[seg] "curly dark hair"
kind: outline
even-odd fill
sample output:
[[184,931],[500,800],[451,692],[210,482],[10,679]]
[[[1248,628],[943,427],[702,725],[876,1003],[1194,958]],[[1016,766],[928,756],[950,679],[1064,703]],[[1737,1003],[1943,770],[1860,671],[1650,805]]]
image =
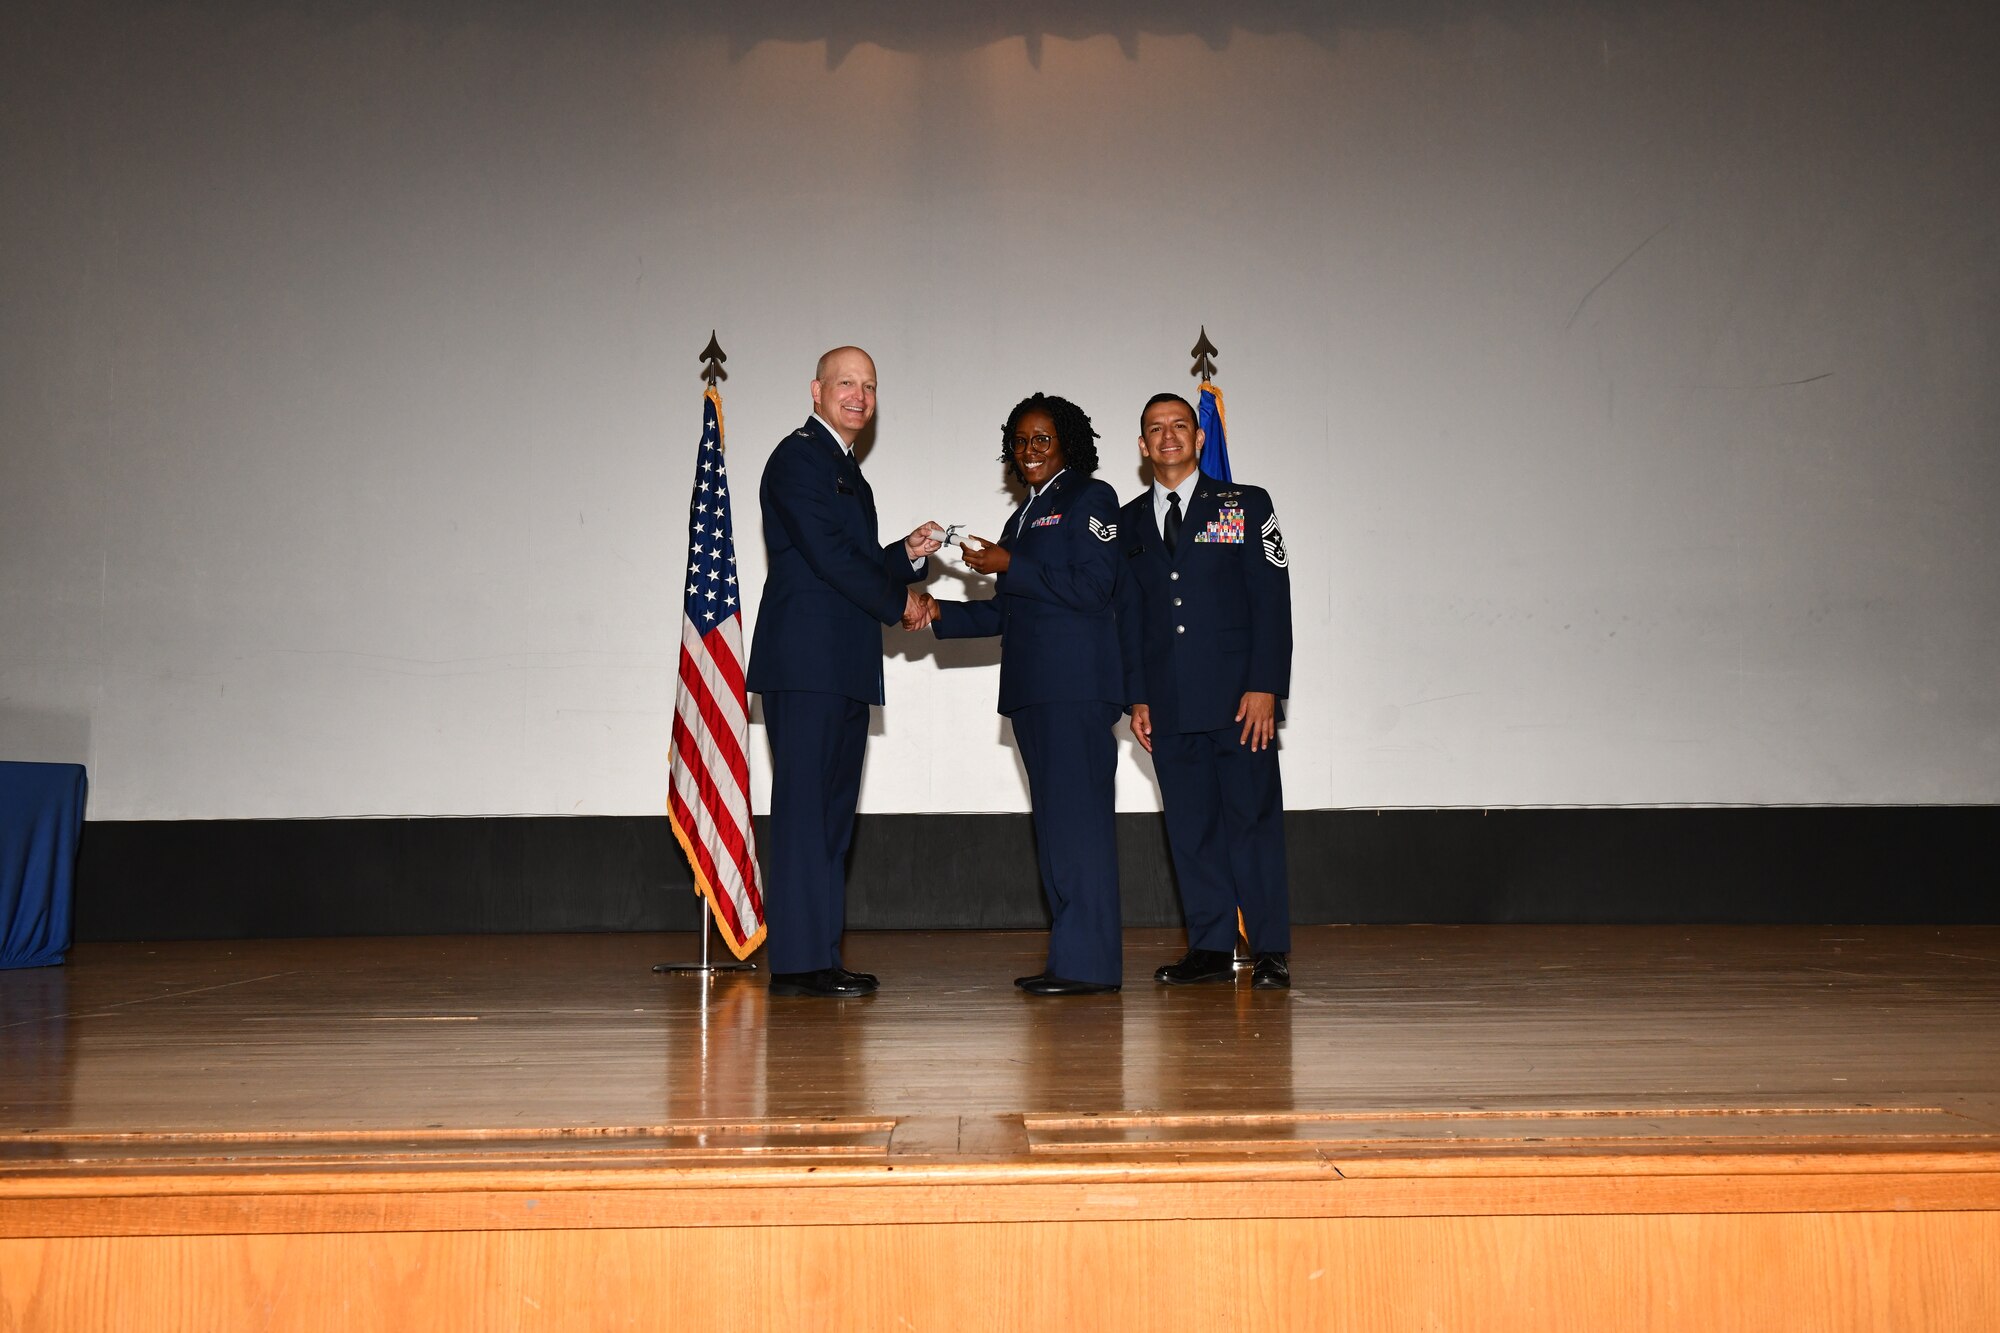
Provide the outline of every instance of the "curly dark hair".
[[1016,480],[1027,485],[1013,452],[1013,437],[1022,417],[1032,411],[1044,412],[1052,418],[1063,453],[1066,467],[1086,477],[1094,474],[1099,464],[1096,441],[1099,437],[1086,413],[1066,399],[1037,392],[1017,403],[1002,428],[1002,452],[1000,457]]

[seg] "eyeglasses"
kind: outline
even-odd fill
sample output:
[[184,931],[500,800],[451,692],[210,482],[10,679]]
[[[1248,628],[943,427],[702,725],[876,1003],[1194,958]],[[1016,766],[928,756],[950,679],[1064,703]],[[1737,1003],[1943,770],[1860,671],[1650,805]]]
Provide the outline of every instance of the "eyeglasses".
[[1013,446],[1016,455],[1023,453],[1046,454],[1056,446],[1057,442],[1055,438],[1046,434],[1037,434],[1031,437],[1014,437]]

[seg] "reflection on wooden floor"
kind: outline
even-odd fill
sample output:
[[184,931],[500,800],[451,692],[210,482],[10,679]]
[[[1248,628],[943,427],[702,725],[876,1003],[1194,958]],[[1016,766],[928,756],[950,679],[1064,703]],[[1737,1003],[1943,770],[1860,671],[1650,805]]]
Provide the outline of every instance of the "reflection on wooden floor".
[[[862,1001],[771,1000],[760,973],[704,978],[652,974],[650,963],[690,952],[687,936],[489,937],[80,946],[67,967],[0,975],[0,1276],[49,1292],[62,1238],[280,1235],[732,1227],[1035,1224],[1289,1220],[1316,1236],[1335,1219],[1712,1215],[1869,1213],[1959,1213],[1986,1257],[1946,1263],[1961,1311],[1999,1311],[2000,1203],[2000,928],[1302,928],[1289,992],[1155,986],[1150,970],[1179,951],[1169,932],[1131,933],[1122,995],[1038,1000],[1009,985],[1040,966],[1043,937],[1027,933],[903,933],[850,937],[848,965],[882,974],[882,993]],[[0,1328],[20,1314],[0,1295]]]
[[1122,995],[1039,1000],[1012,989],[1011,977],[1039,968],[1042,937],[1029,933],[896,933],[853,938],[848,962],[884,976],[879,996],[843,1002],[768,998],[761,973],[702,978],[652,974],[650,962],[689,951],[686,936],[556,936],[84,945],[67,967],[0,974],[0,1154],[14,1164],[35,1149],[92,1156],[139,1136],[169,1152],[206,1136],[335,1137],[387,1132],[412,1142],[512,1144],[547,1131],[623,1153],[634,1136],[704,1125],[713,1152],[834,1151],[834,1141],[793,1122],[853,1121],[858,1143],[908,1118],[1025,1116],[1072,1143],[1085,1116],[1126,1147],[1180,1126],[1199,1137],[1298,1143],[1396,1138],[1437,1144],[1694,1137],[1971,1140],[2000,1132],[2000,929],[1491,927],[1301,929],[1293,991],[1154,985],[1150,968],[1177,952],[1166,932],[1132,933]]

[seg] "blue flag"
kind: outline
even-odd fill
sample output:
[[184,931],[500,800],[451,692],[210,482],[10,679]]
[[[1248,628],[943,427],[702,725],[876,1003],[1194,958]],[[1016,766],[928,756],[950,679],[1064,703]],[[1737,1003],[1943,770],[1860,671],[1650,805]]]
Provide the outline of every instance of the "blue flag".
[[1211,383],[1205,381],[1200,385],[1197,426],[1206,438],[1200,458],[1200,471],[1214,480],[1229,482],[1232,478],[1226,435],[1225,417],[1221,391]]

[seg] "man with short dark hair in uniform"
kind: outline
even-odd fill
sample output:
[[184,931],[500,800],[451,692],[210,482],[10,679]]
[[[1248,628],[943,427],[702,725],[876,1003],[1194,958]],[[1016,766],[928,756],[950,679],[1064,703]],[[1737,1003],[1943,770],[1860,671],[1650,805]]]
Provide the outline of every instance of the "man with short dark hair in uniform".
[[1122,508],[1117,526],[1126,556],[1118,616],[1135,737],[1151,753],[1163,796],[1169,843],[1190,943],[1185,956],[1156,970],[1156,980],[1170,985],[1232,980],[1239,911],[1254,959],[1253,986],[1288,988],[1289,912],[1282,799],[1275,731],[1288,686],[1292,645],[1288,558],[1269,494],[1261,488],[1210,479],[1197,466],[1205,440],[1192,405],[1174,393],[1154,395],[1142,411],[1139,450],[1152,467],[1154,485]]
[[915,588],[943,531],[929,522],[899,541],[880,546],[872,492],[853,454],[854,442],[875,414],[877,383],[873,360],[858,347],[840,347],[820,357],[810,389],[814,410],[804,425],[776,447],[763,471],[760,500],[768,564],[746,677],[747,690],[760,694],[774,762],[764,898],[772,995],[841,998],[873,993],[877,978],[843,968],[839,948],[845,913],[844,872],[858,798],[870,705],[883,703],[881,624],[923,628],[934,605]]

